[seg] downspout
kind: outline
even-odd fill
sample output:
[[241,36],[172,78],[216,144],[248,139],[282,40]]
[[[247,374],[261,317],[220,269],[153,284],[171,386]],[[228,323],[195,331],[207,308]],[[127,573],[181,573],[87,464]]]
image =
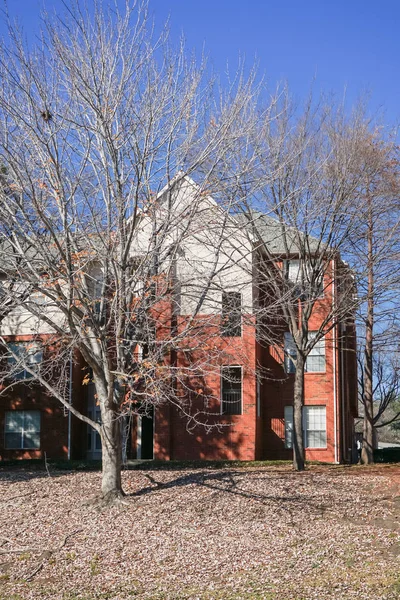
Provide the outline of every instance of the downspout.
[[345,328],[343,325],[341,328],[340,353],[340,376],[341,390],[342,432],[342,440],[343,460],[347,462],[351,462],[351,456],[349,456],[348,439],[346,434],[347,430],[345,414],[345,400],[346,396],[345,391],[345,380],[344,373],[345,375],[344,362],[344,348],[343,339],[345,335]]
[[332,280],[332,314],[333,326],[332,331],[333,353],[333,389],[334,411],[334,461],[337,465],[338,461],[337,426],[337,350],[336,346],[337,340],[336,332],[335,305],[335,296],[336,292],[335,279],[336,275],[335,262],[335,258],[332,261],[332,271],[333,275]]
[[[68,444],[67,457],[69,461],[71,458],[71,433],[72,415],[70,409],[68,412]],[[69,404],[72,405],[72,375],[73,371],[72,354],[72,350],[70,354],[69,369]]]

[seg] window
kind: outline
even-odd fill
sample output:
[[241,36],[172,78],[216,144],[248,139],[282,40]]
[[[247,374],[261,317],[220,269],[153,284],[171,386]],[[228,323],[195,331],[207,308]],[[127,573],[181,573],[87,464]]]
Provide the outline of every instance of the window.
[[295,361],[297,356],[297,352],[295,344],[291,332],[285,332],[284,337],[284,368],[286,373],[295,373],[296,368],[294,360]]
[[[304,448],[326,448],[326,406],[305,406],[303,409],[303,432]],[[293,448],[293,406],[285,406],[284,409],[285,431],[285,448]]]
[[241,323],[242,303],[241,292],[223,292],[222,297],[222,328],[221,332],[222,336],[231,337],[241,336]]
[[[326,368],[325,359],[325,339],[321,337],[316,343],[308,355],[306,361],[306,372],[325,372]],[[308,334],[308,339],[310,340],[314,339],[317,334],[317,332],[310,331]]]
[[293,448],[293,406],[285,406],[284,409],[285,432],[285,448]]
[[5,414],[5,448],[10,449],[40,449],[40,411],[7,411]]
[[326,448],[326,406],[304,406],[303,411],[304,446],[307,448]]
[[[100,434],[88,424],[87,427],[87,451],[98,451],[102,449],[101,438]],[[101,413],[100,408],[96,407],[94,411],[89,408],[87,415],[91,420],[95,419],[96,423],[101,424]]]
[[300,282],[301,277],[300,268],[300,261],[298,260],[289,260],[285,261],[285,268],[286,270],[285,275],[286,279],[295,284]]
[[[293,288],[298,296],[309,296],[318,297],[323,295],[323,273],[320,266],[316,264],[312,264],[309,260],[305,259],[301,260],[297,259],[293,259],[284,261],[285,279],[293,284]],[[302,272],[302,263],[305,264],[304,274]]]
[[15,380],[24,380],[31,379],[34,375],[24,368],[24,364],[36,372],[38,371],[43,358],[43,349],[39,344],[32,342],[20,342],[16,343],[9,343],[8,346],[10,353],[7,359],[10,375]]
[[222,367],[222,380],[221,384],[222,390],[222,394],[221,410],[222,414],[233,415],[240,415],[242,411],[242,369],[238,366],[233,367]]
[[[318,340],[310,351],[306,359],[305,370],[307,372],[325,372],[326,368],[325,349],[325,340],[324,337]],[[285,332],[284,337],[284,368],[286,373],[295,373],[296,368],[295,363],[297,353],[295,344],[292,336],[290,332]],[[310,331],[308,334],[308,339],[311,340],[315,338],[318,333],[314,331]]]

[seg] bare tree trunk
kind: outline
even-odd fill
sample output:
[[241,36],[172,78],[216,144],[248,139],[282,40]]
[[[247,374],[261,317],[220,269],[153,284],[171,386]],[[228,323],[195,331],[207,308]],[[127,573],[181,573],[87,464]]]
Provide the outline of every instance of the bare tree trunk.
[[368,229],[367,233],[368,255],[368,290],[367,303],[366,326],[366,335],[364,355],[364,412],[363,435],[363,441],[361,455],[361,461],[364,465],[373,463],[374,432],[373,417],[373,337],[374,315],[374,273],[373,236],[372,199],[368,193],[367,199],[368,203]]
[[104,416],[101,430],[102,452],[102,496],[104,500],[111,503],[124,495],[121,482],[122,454],[122,446],[121,423],[114,411],[108,410]]
[[293,468],[298,471],[303,471],[305,467],[304,456],[304,443],[303,438],[302,415],[304,400],[304,375],[305,361],[304,357],[298,353],[296,363],[296,368],[294,382],[294,388],[293,433]]

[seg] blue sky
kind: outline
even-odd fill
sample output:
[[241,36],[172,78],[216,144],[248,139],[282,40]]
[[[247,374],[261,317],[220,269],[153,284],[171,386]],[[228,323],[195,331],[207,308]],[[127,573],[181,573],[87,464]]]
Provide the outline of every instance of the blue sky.
[[[370,106],[373,111],[383,111],[388,122],[392,124],[400,122],[400,84],[399,79],[400,39],[400,2],[395,0],[261,0],[149,0],[150,10],[159,26],[169,17],[172,37],[177,41],[184,32],[188,49],[193,49],[200,55],[203,45],[215,69],[222,72],[228,63],[234,69],[239,56],[244,56],[249,65],[257,59],[260,72],[264,73],[272,87],[279,80],[287,80],[292,91],[300,99],[309,91],[312,80],[316,77],[315,87],[342,96],[344,91],[350,103],[366,90],[371,94]],[[29,35],[38,31],[40,24],[40,11],[44,0],[8,0],[10,14],[18,17]],[[46,8],[62,12],[62,0],[45,0]],[[0,33],[5,31],[0,22]]]

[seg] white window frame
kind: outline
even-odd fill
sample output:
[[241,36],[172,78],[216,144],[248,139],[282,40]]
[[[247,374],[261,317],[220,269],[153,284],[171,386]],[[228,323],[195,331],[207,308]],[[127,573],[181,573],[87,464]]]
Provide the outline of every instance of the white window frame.
[[[303,407],[303,433],[304,447],[311,449],[327,449],[327,434],[326,411],[326,405],[308,405]],[[310,433],[315,434],[317,433],[324,436],[324,441],[319,444],[310,445],[309,442]],[[313,419],[321,423],[323,419],[323,423],[324,427],[318,429],[314,428],[307,427],[307,423],[309,422],[309,417],[312,412],[314,412]]]
[[[316,343],[306,358],[305,367],[305,373],[326,373],[326,349],[325,338],[323,335]],[[296,358],[297,352],[293,337],[290,332],[284,332],[284,369],[287,374],[295,374],[296,366],[290,357]],[[321,368],[311,369],[310,366],[316,358],[321,358]],[[316,331],[308,331],[308,340],[313,338],[319,333]],[[309,360],[310,356],[312,360]]]
[[[233,416],[241,416],[243,413],[243,367],[239,365],[225,365],[221,367],[220,390],[220,411],[221,415],[228,417]],[[235,368],[240,369],[240,379],[241,383],[240,390],[240,413],[230,414],[223,412],[223,383],[224,379],[223,374],[224,369],[230,369]]]
[[[284,262],[284,275],[286,280],[291,282],[295,287],[300,286],[301,282],[300,273],[300,266],[302,262],[306,262],[306,270],[309,272],[313,271],[308,260],[304,259],[303,260],[294,258],[292,259],[286,259]],[[321,288],[316,296],[316,297],[320,298],[324,298],[324,274],[322,274],[321,282],[320,284]]]
[[[326,405],[307,405],[303,407],[302,418],[303,437],[304,449],[327,449],[327,432],[326,409]],[[285,442],[285,448],[290,449],[293,447],[293,430],[294,426],[293,419],[293,406],[288,405],[284,407]],[[308,414],[313,411],[323,413],[324,428],[318,429],[307,429]],[[310,432],[318,432],[324,434],[325,444],[309,446],[308,441],[310,436]]]
[[[5,414],[4,441],[4,447],[8,450],[39,450],[41,446],[41,415],[39,410],[13,410],[11,411],[6,411]],[[22,425],[20,429],[10,429],[9,422],[9,418],[17,414],[22,416]],[[30,434],[28,433],[39,435],[39,441],[38,445],[29,446],[25,446],[24,443],[25,434]],[[26,424],[27,416],[33,414],[39,417],[39,424],[37,429],[28,429],[28,425]],[[7,444],[7,434],[20,435],[20,441],[19,445],[14,446]]]
[[[309,353],[306,360],[305,368],[305,372],[310,373],[326,373],[326,351],[325,338],[323,335],[316,343],[312,349]],[[313,369],[310,368],[310,363],[314,362],[308,359],[314,359],[319,358],[324,360],[321,361],[323,364],[321,368]],[[308,331],[308,340],[315,338],[318,333],[317,331]]]

